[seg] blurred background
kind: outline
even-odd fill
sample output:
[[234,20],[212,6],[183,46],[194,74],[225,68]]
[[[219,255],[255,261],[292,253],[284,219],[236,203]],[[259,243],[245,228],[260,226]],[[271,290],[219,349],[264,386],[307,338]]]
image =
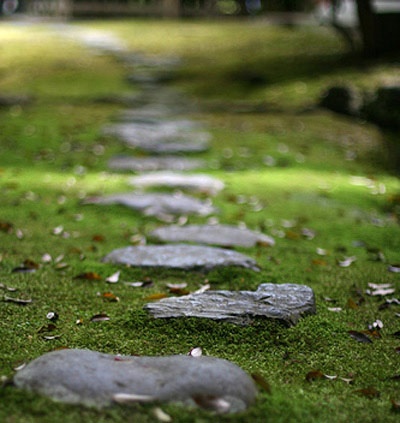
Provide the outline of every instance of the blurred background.
[[399,50],[400,42],[400,0],[238,0],[0,0],[0,13],[3,19],[16,14],[22,16],[51,17],[61,19],[83,18],[94,17],[98,18],[123,17],[159,17],[168,18],[209,17],[246,17],[257,16],[273,23],[283,24],[288,26],[307,23],[312,24],[331,25],[343,36],[351,49],[361,48],[366,55],[373,56],[388,52]]

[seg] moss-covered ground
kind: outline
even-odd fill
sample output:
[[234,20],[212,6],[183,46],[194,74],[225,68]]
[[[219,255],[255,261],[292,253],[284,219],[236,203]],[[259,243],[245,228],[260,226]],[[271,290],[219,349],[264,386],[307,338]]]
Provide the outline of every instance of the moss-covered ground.
[[[114,154],[128,151],[115,140],[101,136],[101,127],[110,121],[122,106],[97,100],[106,96],[119,95],[133,89],[125,81],[126,68],[108,56],[92,54],[80,45],[55,35],[47,25],[0,24],[0,95],[31,95],[32,103],[0,108],[0,277],[2,301],[0,305],[0,376],[9,377],[20,364],[60,347],[87,348],[115,354],[164,355],[185,353],[199,345],[206,354],[232,360],[250,373],[260,373],[271,386],[271,393],[261,390],[257,403],[241,415],[221,416],[171,405],[161,405],[175,422],[398,422],[400,405],[399,300],[387,304],[386,299],[400,299],[399,273],[387,270],[400,262],[399,181],[393,167],[393,155],[380,131],[371,124],[321,111],[313,106],[321,92],[332,83],[350,83],[364,90],[395,81],[399,71],[395,61],[361,62],[349,57],[340,39],[326,28],[310,27],[289,29],[265,25],[262,21],[216,22],[131,20],[72,23],[80,27],[101,29],[121,37],[132,49],[151,54],[176,54],[184,59],[174,84],[197,99],[200,111],[196,117],[208,123],[214,139],[210,151],[201,155],[213,165],[206,171],[226,182],[226,190],[214,200],[221,211],[219,221],[231,224],[245,223],[249,228],[264,231],[277,239],[275,248],[259,246],[244,252],[257,259],[262,272],[237,269],[216,270],[206,274],[122,268],[121,281],[153,280],[151,287],[135,289],[120,282],[110,286],[104,280],[119,268],[100,262],[104,253],[136,241],[161,223],[118,206],[97,207],[80,204],[85,195],[128,190],[127,176],[107,173],[107,160]],[[247,328],[201,320],[153,320],[141,309],[151,295],[168,294],[166,282],[187,282],[189,291],[198,288],[207,279],[213,289],[254,289],[263,282],[308,284],[315,290],[318,313],[289,328],[262,320]],[[117,407],[101,411],[58,404],[5,384],[0,391],[0,421],[7,423],[54,422],[156,422],[152,405]],[[389,284],[396,292],[386,296],[366,294],[370,284]],[[384,328],[364,333],[372,342],[358,342],[348,331],[364,332],[379,319]],[[111,320],[91,323],[91,316],[105,312]],[[98,274],[102,279],[80,279],[75,276],[90,272]],[[59,317],[52,329],[46,315],[55,311]],[[33,300],[27,305],[6,301],[7,297]],[[23,263],[33,272],[20,272]],[[120,301],[109,301],[111,291]],[[346,257],[357,258],[347,267]],[[189,222],[201,222],[201,218],[189,218]]]

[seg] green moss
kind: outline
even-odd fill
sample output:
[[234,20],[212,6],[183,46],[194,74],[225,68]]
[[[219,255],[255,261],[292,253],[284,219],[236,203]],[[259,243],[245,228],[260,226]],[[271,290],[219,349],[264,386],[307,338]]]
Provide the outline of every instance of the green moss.
[[[201,346],[206,354],[231,359],[250,373],[260,373],[271,385],[272,393],[261,392],[256,404],[240,416],[219,416],[218,421],[275,422],[395,422],[399,415],[392,411],[391,399],[398,401],[398,339],[392,335],[399,330],[396,304],[383,309],[384,298],[367,295],[368,283],[391,283],[399,294],[398,274],[387,272],[388,263],[399,263],[400,233],[395,205],[400,185],[389,166],[392,152],[381,133],[373,126],[316,110],[308,111],[323,88],[333,82],[350,82],[361,88],[371,88],[396,76],[399,68],[390,63],[355,65],[335,35],[322,28],[285,29],[247,22],[137,21],[80,22],[74,25],[106,30],[119,35],[133,49],[153,53],[179,54],[184,64],[174,84],[197,97],[200,108],[198,117],[207,122],[213,135],[212,148],[199,156],[212,163],[208,172],[226,183],[226,190],[215,198],[221,223],[242,223],[275,236],[276,246],[239,249],[259,261],[261,272],[237,268],[215,270],[207,274],[168,270],[121,268],[121,281],[153,280],[151,287],[133,288],[121,283],[110,285],[103,280],[119,268],[100,261],[112,249],[130,244],[133,235],[146,235],[161,223],[119,206],[98,207],[81,204],[84,196],[130,190],[127,176],[105,172],[109,157],[128,151],[116,141],[101,134],[101,127],[110,121],[120,107],[97,99],[122,94],[126,89],[124,68],[109,57],[93,55],[75,43],[55,36],[46,26],[1,26],[0,92],[7,94],[29,94],[33,102],[0,109],[0,190],[2,199],[0,217],[0,283],[19,289],[5,294],[32,300],[28,305],[0,302],[0,375],[11,376],[15,367],[57,347],[89,348],[115,354],[186,354],[192,347]],[[142,308],[153,294],[169,294],[165,283],[186,281],[191,292],[208,281],[213,289],[255,290],[263,282],[307,284],[314,289],[318,314],[306,317],[292,328],[261,319],[248,327],[197,319],[152,319]],[[154,422],[153,406],[117,407],[101,411],[61,405],[6,385],[1,388],[0,420],[6,422]],[[173,405],[161,405],[177,422],[211,422],[216,417],[202,410],[189,410]],[[350,336],[348,330],[363,331],[378,318],[385,323],[380,336],[371,343],[359,343]],[[59,313],[53,340],[43,339],[49,310]],[[13,271],[28,258],[41,265],[34,273],[21,273]],[[317,370],[338,378],[307,381],[307,373]],[[86,272],[97,272],[102,280],[88,280],[75,277]],[[370,399],[359,391],[372,386],[381,396]],[[358,258],[349,268],[337,265],[346,255]],[[90,318],[104,312],[111,320],[95,323]],[[102,295],[111,291],[120,301],[109,302]],[[51,254],[53,262],[42,263],[43,254]],[[189,217],[189,223],[204,222],[203,218]]]

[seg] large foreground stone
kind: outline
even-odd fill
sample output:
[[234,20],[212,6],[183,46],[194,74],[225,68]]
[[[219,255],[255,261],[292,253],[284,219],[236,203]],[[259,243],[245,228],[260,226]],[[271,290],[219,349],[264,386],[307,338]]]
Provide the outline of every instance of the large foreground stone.
[[260,285],[256,291],[211,291],[179,297],[166,298],[157,302],[146,304],[145,307],[155,318],[188,317],[207,318],[212,320],[225,321],[241,325],[251,324],[255,319],[264,318],[277,320],[289,325],[295,325],[303,315],[314,314],[316,310],[314,294],[311,288],[303,285],[289,284],[278,285],[268,283]]
[[117,264],[121,264],[139,267],[158,267],[174,269],[190,270],[209,271],[217,267],[237,266],[251,269],[257,271],[259,270],[256,262],[251,258],[243,254],[230,250],[226,250],[221,248],[180,244],[174,245],[133,246],[117,249],[105,256],[102,261]]
[[131,178],[130,181],[134,186],[142,188],[155,187],[163,187],[201,192],[206,193],[214,196],[224,188],[224,183],[220,180],[205,174],[188,174],[169,171],[164,171],[162,172],[153,172],[136,176]]
[[243,410],[255,400],[256,389],[252,380],[241,368],[226,360],[210,357],[173,356],[159,357],[116,356],[88,350],[65,349],[45,354],[30,363],[15,375],[14,382],[16,386],[51,398],[57,401],[72,404],[80,404],[102,408],[116,402],[150,402],[154,401],[183,403],[187,405],[198,405],[218,411],[233,412]]
[[144,157],[117,156],[110,159],[108,165],[110,169],[118,171],[129,171],[142,172],[166,170],[180,171],[197,169],[206,167],[206,163],[200,159],[189,158],[177,156],[166,156]]
[[120,194],[115,194],[99,197],[92,197],[88,198],[83,202],[86,204],[96,204],[103,205],[120,204],[143,213],[144,215],[161,217],[167,215],[196,215],[205,216],[217,211],[209,201],[202,201],[190,196],[179,194],[170,194],[150,193],[146,194],[130,193],[122,193]]
[[232,247],[236,246],[245,247],[251,247],[257,245],[266,245],[271,246],[275,245],[274,239],[262,233],[245,229],[241,229],[237,227],[228,225],[190,225],[184,226],[171,225],[158,228],[150,233],[151,236],[163,242],[194,242],[203,244],[216,245],[224,247]]

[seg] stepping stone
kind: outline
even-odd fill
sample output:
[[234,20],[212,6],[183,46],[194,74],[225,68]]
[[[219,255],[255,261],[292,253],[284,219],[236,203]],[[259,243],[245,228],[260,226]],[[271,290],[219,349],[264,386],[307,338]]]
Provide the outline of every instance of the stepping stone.
[[158,228],[150,233],[150,236],[155,238],[160,241],[165,242],[194,242],[203,244],[218,245],[224,247],[252,247],[256,245],[264,245],[271,246],[275,245],[274,239],[262,233],[227,225],[189,225],[185,226],[171,225]]
[[183,131],[191,131],[200,127],[200,124],[188,119],[174,120],[164,120],[153,118],[142,119],[142,118],[136,120],[133,116],[133,121],[129,122],[112,124],[105,129],[105,132],[114,133],[126,133],[130,135],[156,137],[163,133],[169,136],[176,136]]
[[164,170],[179,171],[192,170],[206,167],[206,162],[200,159],[188,158],[177,156],[167,156],[145,157],[116,156],[109,160],[108,165],[109,168],[115,171],[126,171],[143,172]]
[[128,50],[123,40],[107,32],[99,30],[89,30],[85,29],[81,30],[62,23],[53,24],[53,28],[63,35],[82,43],[88,48],[102,52],[119,56]]
[[165,71],[160,71],[159,69],[156,73],[154,70],[148,71],[140,70],[142,71],[135,71],[132,75],[128,75],[127,79],[129,83],[141,85],[142,84],[152,84],[156,85],[169,82],[174,79],[174,75],[170,70],[169,72]]
[[279,285],[267,283],[260,285],[256,291],[210,291],[178,297],[165,298],[157,302],[147,304],[143,307],[150,312],[155,318],[188,317],[206,318],[219,321],[224,321],[240,325],[249,325],[257,319],[273,319],[289,325],[295,325],[302,316],[316,313],[315,298],[312,289],[304,285],[288,284]]
[[202,201],[193,197],[181,194],[172,194],[150,193],[146,194],[130,193],[122,193],[99,197],[90,197],[84,200],[84,204],[93,204],[108,205],[117,204],[125,206],[143,213],[144,215],[151,216],[176,215],[195,215],[206,216],[218,211],[213,207],[210,201]]
[[210,138],[210,133],[196,129],[194,123],[189,121],[160,121],[157,123],[119,123],[108,126],[104,130],[104,134],[114,136],[118,138],[129,146],[139,148],[145,151],[161,154],[184,152],[202,152],[207,150],[209,146],[208,142]]
[[224,267],[235,266],[247,268],[255,271],[259,271],[257,264],[252,258],[234,251],[215,247],[189,245],[185,244],[177,244],[173,245],[133,246],[118,249],[105,256],[102,261],[108,263],[128,265],[138,267],[147,267],[177,269],[202,271],[206,272],[218,267]]
[[158,69],[162,70],[169,69],[175,69],[182,65],[182,61],[179,57],[175,56],[146,55],[139,52],[130,52],[119,56],[119,59],[129,66],[133,66],[136,70],[137,67],[143,68]]
[[150,118],[164,120],[181,115],[186,115],[190,112],[196,111],[193,102],[178,100],[174,103],[169,104],[165,104],[162,102],[157,102],[152,100],[148,102],[142,94],[126,94],[122,95],[108,95],[96,97],[94,101],[98,103],[113,104],[121,105],[129,108],[118,113],[117,121],[130,122],[138,118]]
[[[176,106],[175,109],[167,105],[161,104],[150,104],[137,108],[131,108],[120,112],[117,119],[123,122],[131,122],[137,119],[145,119],[149,118],[163,120],[170,118],[185,111],[185,106]],[[127,97],[125,103],[119,102],[120,103],[129,105],[131,100]]]
[[[172,116],[160,117],[162,116],[154,116],[142,114],[142,110],[131,110],[131,115],[127,114],[129,110],[124,111],[126,119],[119,119],[119,123],[114,124],[111,126],[125,127],[133,132],[137,131],[140,135],[141,132],[146,133],[150,131],[151,135],[163,132],[167,135],[175,135],[181,132],[188,132],[197,131],[204,128],[204,125],[200,122],[184,118],[180,119],[172,118]],[[123,113],[120,118],[124,117]]]
[[130,179],[130,183],[135,186],[140,188],[157,187],[164,187],[196,191],[209,194],[210,195],[215,195],[224,188],[224,183],[220,180],[204,174],[187,174],[168,171],[162,172],[153,172],[133,177]]
[[188,140],[190,139],[176,141],[167,138],[156,140],[149,142],[145,140],[135,140],[131,139],[129,140],[119,137],[121,140],[131,147],[136,148],[148,153],[163,155],[177,154],[184,153],[202,153],[208,150],[209,146],[207,141],[200,139],[194,140]]
[[149,85],[142,87],[141,92],[130,96],[130,100],[129,104],[139,110],[144,107],[158,107],[163,106],[168,108],[171,114],[185,114],[196,109],[196,102],[178,90],[163,86],[164,87]]
[[157,357],[119,356],[87,350],[65,349],[47,353],[32,361],[14,376],[14,384],[18,388],[34,392],[59,402],[101,408],[117,403],[170,402],[179,403],[189,406],[198,406],[218,412],[241,412],[255,401],[257,393],[254,382],[241,368],[227,360],[205,356],[195,357],[184,355]]
[[14,106],[23,106],[32,103],[33,99],[33,98],[28,95],[20,94],[22,95],[8,95],[0,94],[0,108],[8,108]]

